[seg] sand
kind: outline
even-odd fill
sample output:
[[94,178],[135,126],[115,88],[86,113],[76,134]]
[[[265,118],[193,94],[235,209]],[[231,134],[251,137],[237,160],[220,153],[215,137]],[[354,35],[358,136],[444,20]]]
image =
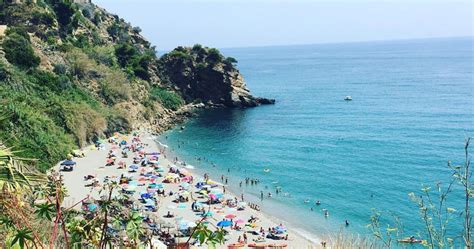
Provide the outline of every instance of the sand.
[[[81,158],[74,158],[77,164],[72,172],[60,172],[63,176],[65,186],[68,191],[68,197],[65,198],[64,206],[69,207],[89,196],[96,198],[100,196],[98,192],[100,187],[93,188],[85,186],[84,176],[89,175],[95,175],[101,184],[106,176],[117,178],[122,174],[128,174],[133,176],[138,179],[140,169],[135,173],[128,173],[127,169],[118,169],[117,165],[113,166],[105,166],[106,158],[109,151],[112,147],[112,144],[106,143],[104,150],[97,150],[94,146],[90,146],[84,149],[85,157]],[[142,211],[143,214],[163,220],[169,223],[178,224],[176,217],[192,222],[198,223],[201,218],[198,213],[191,211],[191,205],[192,201],[185,203],[185,208],[173,202],[176,196],[167,196],[165,197],[159,197],[159,203],[157,212]],[[240,219],[246,221],[252,216],[259,218],[257,232],[262,227],[266,230],[270,227],[275,227],[279,225],[274,220],[271,216],[247,207],[242,211],[229,210],[228,208],[221,208],[221,204],[211,205],[214,216],[207,218],[211,226],[215,228],[216,224],[223,219],[225,215],[232,213],[238,217],[233,220]],[[265,243],[278,244],[288,244],[287,248],[314,248],[319,247],[319,241],[310,241],[290,228],[288,231],[288,240],[276,240],[266,239]],[[147,133],[140,134],[141,141],[146,144],[146,152],[158,151],[161,146],[154,141],[152,136]],[[237,231],[226,228],[229,233],[226,237],[226,242],[222,245],[217,245],[217,248],[227,248],[227,245],[237,242],[239,236],[242,236],[243,231]],[[164,155],[161,155],[158,161],[159,165],[165,169],[164,176],[172,164]],[[169,191],[178,192],[179,187],[179,183],[162,183],[167,194]],[[118,157],[117,161],[125,161],[129,165],[133,164],[133,154],[129,153],[129,158],[121,158],[120,149],[115,149],[116,153]],[[146,190],[144,186],[138,186],[134,195],[135,200],[139,198],[139,193]],[[204,177],[198,175],[190,169],[189,170],[193,176],[196,182]],[[247,233],[249,243],[253,242],[258,236]],[[176,218],[162,218],[170,211],[175,215]],[[158,178],[156,183],[160,183],[164,178]],[[194,192],[195,188],[191,185],[190,192]],[[226,192],[226,196],[229,195],[233,196],[232,193]],[[197,194],[192,194],[193,199],[197,197]],[[59,165],[56,165],[55,170],[59,170]],[[185,238],[181,238],[180,241],[185,241]],[[80,204],[75,207],[80,209]],[[202,201],[205,199],[196,199]]]

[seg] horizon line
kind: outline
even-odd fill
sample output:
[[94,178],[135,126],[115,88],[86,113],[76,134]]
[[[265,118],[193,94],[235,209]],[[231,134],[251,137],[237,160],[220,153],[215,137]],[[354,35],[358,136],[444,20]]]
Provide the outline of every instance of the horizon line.
[[[474,39],[474,35],[469,36],[444,36],[430,37],[408,38],[382,39],[369,40],[351,41],[342,41],[326,42],[304,43],[285,44],[263,45],[252,45],[240,46],[236,46],[214,47],[220,50],[233,49],[257,48],[279,47],[300,46],[325,45],[348,44],[365,43],[388,42],[400,42],[407,41],[426,40],[430,40],[453,39],[458,39],[469,38]],[[191,45],[178,45],[173,48],[169,49],[162,49],[156,51],[159,52],[170,51],[180,46],[192,46],[200,43],[196,43]],[[204,44],[199,44],[206,47],[211,47]]]

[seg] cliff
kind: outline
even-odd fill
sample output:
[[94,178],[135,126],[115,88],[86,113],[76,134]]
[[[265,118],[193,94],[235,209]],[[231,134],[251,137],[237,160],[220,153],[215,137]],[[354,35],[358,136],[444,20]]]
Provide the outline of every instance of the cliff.
[[202,102],[208,105],[215,106],[238,107],[254,107],[261,104],[273,104],[274,100],[259,98],[252,96],[244,81],[243,77],[235,66],[236,60],[230,57],[225,57],[216,49],[202,47],[201,45],[196,45],[191,48],[179,47],[162,57],[159,62],[161,68],[163,73],[165,82],[174,87],[179,91],[187,102]]
[[242,76],[236,68],[234,59],[223,57],[218,50],[196,46],[189,48],[179,48],[158,59],[155,49],[140,33],[140,28],[132,26],[124,20],[87,1],[44,0],[40,1],[0,1],[0,90],[0,140],[20,150],[20,155],[29,158],[38,158],[37,164],[43,171],[62,158],[73,149],[93,141],[99,137],[118,131],[126,132],[140,127],[159,132],[165,130],[187,118],[197,106],[248,107],[269,103],[274,101],[251,96]]

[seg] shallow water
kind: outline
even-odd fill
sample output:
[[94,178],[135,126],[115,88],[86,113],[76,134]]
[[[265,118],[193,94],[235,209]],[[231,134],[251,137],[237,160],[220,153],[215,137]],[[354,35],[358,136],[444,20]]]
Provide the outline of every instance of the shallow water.
[[[233,109],[204,111],[196,118],[188,122],[184,130],[176,129],[161,136],[160,140],[187,162],[195,166],[198,172],[208,172],[218,180],[222,174],[229,175],[229,184],[236,193],[244,192],[246,197],[259,204],[260,190],[274,193],[271,199],[266,198],[261,204],[266,212],[290,222],[293,226],[315,234],[331,233],[339,230],[346,219],[350,221],[349,232],[366,233],[372,208],[396,212],[402,219],[408,234],[421,229],[416,206],[408,200],[408,192],[419,192],[423,184],[433,185],[438,180],[445,182],[449,176],[446,161],[462,162],[465,136],[474,135],[473,61],[472,38],[384,42],[229,49],[222,50],[226,55],[236,58],[249,87],[255,95],[276,98],[276,105],[243,110]],[[260,178],[260,185],[239,188],[238,184],[246,177]],[[275,186],[280,186],[290,197],[275,194]],[[461,222],[452,222],[453,229],[461,229]],[[322,210],[327,208],[331,215],[325,219]],[[343,101],[345,95],[352,95],[353,101]],[[313,204],[316,200],[322,201],[321,207]],[[452,200],[452,206],[460,206],[459,202]],[[266,168],[270,169],[270,173],[263,173]],[[307,198],[312,203],[304,203]]]

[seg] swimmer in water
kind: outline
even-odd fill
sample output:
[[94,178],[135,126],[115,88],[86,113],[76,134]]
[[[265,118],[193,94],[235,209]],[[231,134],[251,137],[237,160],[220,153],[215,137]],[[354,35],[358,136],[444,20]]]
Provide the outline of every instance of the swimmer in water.
[[347,220],[345,220],[345,223],[346,227],[349,226],[349,221]]
[[317,204],[318,206],[322,204],[321,203],[318,199],[316,202],[316,206]]

